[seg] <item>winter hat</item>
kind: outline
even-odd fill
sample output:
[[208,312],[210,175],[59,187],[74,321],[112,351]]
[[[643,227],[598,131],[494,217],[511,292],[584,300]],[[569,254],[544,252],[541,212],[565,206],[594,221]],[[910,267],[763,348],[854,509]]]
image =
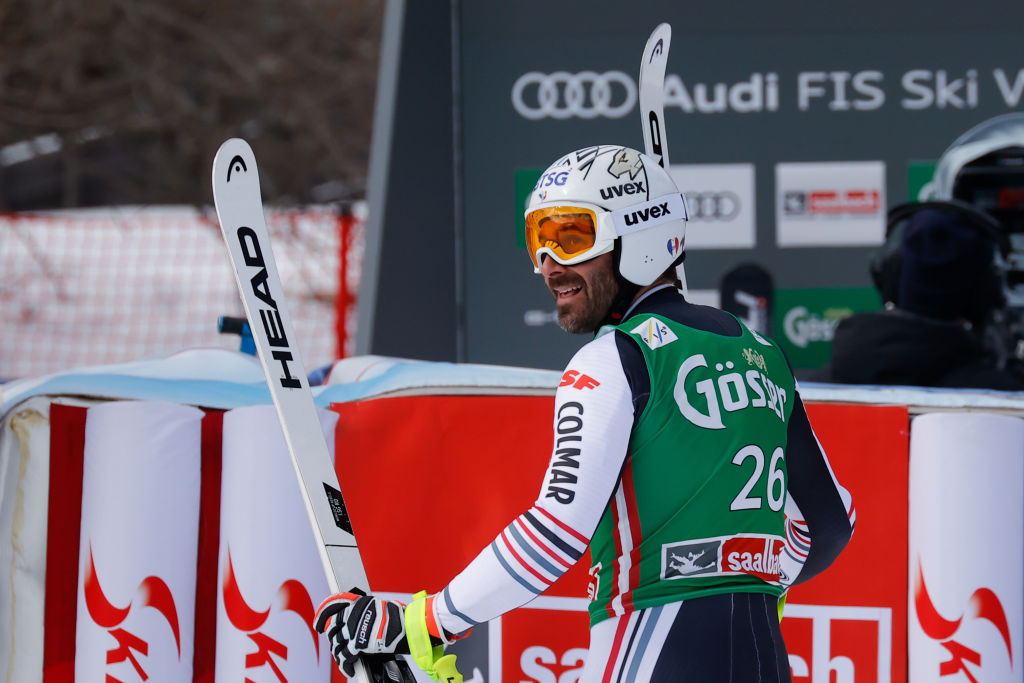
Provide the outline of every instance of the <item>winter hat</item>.
[[988,237],[975,227],[956,215],[931,209],[925,209],[916,213],[908,220],[900,246],[900,267],[898,304],[902,309],[928,317],[945,320],[972,318],[974,293],[993,258],[993,246]]

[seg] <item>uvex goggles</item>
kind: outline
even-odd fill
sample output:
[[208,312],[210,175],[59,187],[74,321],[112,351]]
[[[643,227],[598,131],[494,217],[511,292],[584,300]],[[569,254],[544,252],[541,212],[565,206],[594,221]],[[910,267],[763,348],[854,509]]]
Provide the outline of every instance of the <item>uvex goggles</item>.
[[540,256],[546,253],[563,265],[575,265],[612,250],[616,238],[674,220],[688,220],[687,209],[683,194],[671,194],[611,212],[586,203],[542,207],[526,212],[526,243],[536,272],[540,273]]

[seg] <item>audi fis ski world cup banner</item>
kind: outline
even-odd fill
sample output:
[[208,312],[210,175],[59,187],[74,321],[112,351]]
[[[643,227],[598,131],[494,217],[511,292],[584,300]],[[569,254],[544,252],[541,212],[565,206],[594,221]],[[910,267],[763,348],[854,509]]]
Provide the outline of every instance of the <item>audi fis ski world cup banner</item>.
[[[686,238],[686,286],[695,291],[714,291],[723,275],[743,263],[759,264],[782,289],[870,289],[869,258],[883,242],[887,209],[911,196],[908,174],[913,166],[935,161],[963,132],[991,117],[1019,110],[1024,103],[1024,60],[1020,52],[1024,7],[981,8],[940,0],[925,13],[914,7],[869,0],[854,13],[810,12],[799,6],[768,6],[751,2],[701,8],[699,21],[680,4],[657,0],[626,11],[608,0],[596,0],[582,13],[574,6],[527,0],[505,10],[464,2],[457,11],[459,168],[451,187],[461,209],[459,270],[464,286],[463,356],[465,361],[560,369],[580,344],[550,323],[555,304],[534,275],[522,247],[522,211],[531,188],[526,176],[574,149],[600,144],[643,148],[643,130],[638,101],[641,52],[654,26],[667,21],[672,29],[664,82],[664,123],[669,167],[691,209]],[[395,121],[413,124],[422,119],[416,106],[397,109]],[[409,65],[426,76],[430,65]],[[426,174],[434,160],[422,160]],[[931,177],[912,181],[918,188]]]

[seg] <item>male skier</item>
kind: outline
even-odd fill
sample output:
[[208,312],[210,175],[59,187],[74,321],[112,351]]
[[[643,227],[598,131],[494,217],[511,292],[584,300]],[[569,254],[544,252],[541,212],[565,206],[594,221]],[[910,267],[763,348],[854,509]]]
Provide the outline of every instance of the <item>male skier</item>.
[[687,205],[667,172],[648,156],[623,146],[594,146],[565,154],[547,169],[530,195],[526,212],[526,239],[532,262],[556,301],[560,325],[571,333],[597,333],[570,361],[555,395],[553,452],[534,505],[513,520],[441,592],[415,598],[410,605],[349,593],[328,598],[318,610],[315,627],[329,635],[334,656],[344,670],[360,654],[408,652],[428,671],[442,647],[477,625],[524,604],[540,594],[591,548],[590,648],[580,681],[727,681],[739,683],[791,681],[788,659],[779,624],[779,599],[788,588],[821,572],[835,559],[851,537],[855,517],[850,494],[838,483],[809,423],[792,371],[778,346],[719,309],[688,303],[680,292],[676,269],[683,257]]

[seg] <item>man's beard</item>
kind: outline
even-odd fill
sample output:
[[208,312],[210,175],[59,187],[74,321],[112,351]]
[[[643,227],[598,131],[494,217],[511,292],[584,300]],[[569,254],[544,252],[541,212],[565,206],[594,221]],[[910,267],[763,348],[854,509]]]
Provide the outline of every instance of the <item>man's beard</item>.
[[596,331],[606,319],[618,290],[618,284],[609,268],[597,272],[591,281],[582,280],[584,300],[576,300],[562,304],[557,304],[559,325],[564,330],[571,333],[588,333]]

